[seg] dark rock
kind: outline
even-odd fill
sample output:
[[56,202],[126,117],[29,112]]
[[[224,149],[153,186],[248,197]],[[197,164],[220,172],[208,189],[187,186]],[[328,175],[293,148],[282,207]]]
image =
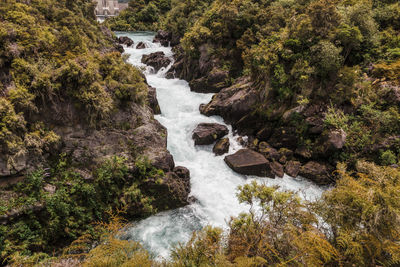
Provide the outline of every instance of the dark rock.
[[159,104],[157,98],[156,88],[149,86],[148,96],[148,100],[150,108],[153,110],[154,114],[161,114],[161,112]]
[[115,48],[118,52],[123,53],[124,51],[124,49],[122,45],[118,44],[117,45],[116,43]]
[[292,150],[286,148],[282,148],[278,151],[283,157],[284,155],[287,159],[291,159],[293,157],[293,153],[294,154]]
[[281,178],[284,176],[284,170],[283,166],[279,163],[275,161],[274,161],[270,163],[270,167],[273,174]]
[[122,44],[127,46],[128,47],[132,46],[134,44],[133,40],[126,36],[122,36],[118,38],[119,45],[120,44]]
[[213,143],[217,140],[221,138],[229,133],[229,131],[227,127],[223,125],[215,123],[201,123],[194,129],[192,137],[195,141],[195,145],[209,145]]
[[242,149],[234,154],[226,156],[224,160],[230,168],[232,168],[235,172],[246,175],[254,175],[262,177],[266,177],[267,176],[273,178],[274,176],[271,169],[269,161],[261,154],[252,150],[248,149]]
[[146,48],[146,44],[143,42],[139,42],[136,47],[136,49],[145,49]]
[[213,150],[214,154],[220,156],[218,155],[222,155],[228,152],[229,150],[230,145],[229,138],[224,138],[220,140],[214,145]]
[[318,117],[307,117],[305,121],[310,127],[308,131],[312,134],[320,134],[323,132],[324,128],[324,122],[322,118]]
[[227,82],[229,75],[228,71],[216,70],[214,70],[205,77],[190,81],[189,85],[191,90],[192,91],[200,93],[217,93],[222,90],[221,89],[226,87],[228,86]]
[[298,147],[295,151],[295,155],[299,156],[305,159],[307,159],[311,158],[312,155],[310,150],[306,147],[305,146],[302,146]]
[[259,138],[261,140],[267,140],[272,136],[274,129],[273,127],[267,126],[268,127],[264,127],[256,133],[257,138]]
[[296,178],[298,175],[300,170],[301,164],[299,161],[288,161],[285,166],[285,173],[286,173],[290,176]]
[[272,135],[269,139],[268,142],[274,147],[280,148],[283,147],[293,149],[297,147],[298,139],[295,127],[281,127],[275,129]]
[[259,147],[259,152],[265,156],[268,160],[274,161],[278,161],[281,157],[280,153],[274,148],[272,147],[266,147],[261,149]]
[[178,166],[174,168],[173,171],[179,178],[186,180],[190,179],[190,172],[187,168],[180,166]]
[[330,184],[334,182],[332,175],[333,168],[326,164],[320,163],[313,161],[311,161],[306,164],[300,168],[300,175],[311,180],[317,184],[320,185],[326,185]]
[[161,30],[159,30],[153,40],[153,43],[160,43],[162,46],[167,47],[168,47],[172,38],[172,34],[168,32]]
[[222,116],[226,121],[231,122],[236,122],[253,111],[255,104],[259,101],[259,96],[256,90],[252,87],[252,83],[247,79],[240,79],[236,84],[228,88],[223,89],[212,99],[210,103],[201,107],[201,113],[207,116],[218,115]]
[[157,52],[147,55],[143,55],[141,62],[154,68],[155,72],[157,72],[162,68],[164,67],[165,69],[171,62],[171,60],[165,56],[164,52],[160,51],[161,52]]

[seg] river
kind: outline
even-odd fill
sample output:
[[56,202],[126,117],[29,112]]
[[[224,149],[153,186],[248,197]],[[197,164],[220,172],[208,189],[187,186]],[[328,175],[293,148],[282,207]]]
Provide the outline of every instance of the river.
[[[160,213],[138,222],[132,224],[127,231],[126,238],[139,241],[155,256],[161,258],[168,258],[170,250],[176,243],[188,241],[193,231],[198,230],[207,225],[211,225],[225,228],[230,217],[248,210],[248,206],[239,204],[236,198],[237,187],[255,180],[268,185],[279,185],[282,190],[289,190],[300,191],[302,195],[308,199],[312,199],[320,196],[324,190],[309,181],[299,177],[293,178],[286,175],[282,178],[271,179],[239,175],[231,170],[224,162],[224,156],[215,156],[212,151],[212,146],[195,146],[191,136],[194,128],[200,123],[218,123],[225,124],[222,118],[217,116],[207,117],[199,113],[199,104],[210,102],[213,94],[203,94],[191,92],[188,83],[182,80],[165,78],[166,69],[162,69],[157,73],[153,73],[152,69],[141,63],[141,56],[162,50],[169,57],[174,56],[171,48],[162,47],[158,44],[151,43],[155,34],[150,32],[123,33],[119,32],[117,36],[129,36],[136,44],[141,41],[147,45],[146,49],[125,48],[125,53],[129,55],[128,62],[142,69],[150,86],[156,87],[157,95],[162,114],[155,118],[168,129],[168,149],[173,156],[177,166],[183,166],[189,169],[191,174],[191,195],[198,201],[188,206],[170,211]],[[230,132],[229,137],[231,145],[229,155],[241,148],[232,133],[232,128],[228,125]]]

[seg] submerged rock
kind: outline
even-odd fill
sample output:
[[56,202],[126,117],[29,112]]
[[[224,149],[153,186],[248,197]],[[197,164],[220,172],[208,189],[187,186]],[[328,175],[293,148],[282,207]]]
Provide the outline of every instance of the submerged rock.
[[195,141],[195,145],[209,145],[213,143],[217,140],[228,134],[229,132],[228,128],[224,125],[219,124],[215,123],[201,123],[194,129],[192,137]]
[[272,173],[269,161],[261,154],[252,150],[248,149],[242,149],[234,154],[226,156],[224,160],[228,166],[236,172],[241,174],[248,175],[253,175],[263,177],[274,177],[273,173]]
[[214,145],[213,150],[214,154],[220,156],[218,155],[222,155],[228,152],[229,150],[230,145],[229,138],[224,138],[220,140]]
[[167,57],[165,56],[164,52],[161,51],[159,52],[152,53],[148,55],[143,55],[141,62],[145,64],[154,68],[157,73],[162,67],[166,68],[171,62],[171,60]]
[[118,38],[119,45],[120,44],[122,44],[127,46],[128,47],[132,46],[134,43],[134,41],[133,40],[126,36],[122,36]]

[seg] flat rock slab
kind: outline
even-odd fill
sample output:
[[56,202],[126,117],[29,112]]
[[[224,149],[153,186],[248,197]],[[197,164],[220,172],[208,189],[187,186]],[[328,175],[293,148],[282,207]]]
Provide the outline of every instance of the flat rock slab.
[[253,175],[263,177],[275,177],[272,173],[269,161],[261,154],[252,150],[248,149],[242,149],[234,154],[226,156],[224,160],[228,166],[236,172],[241,174],[248,175]]
[[217,140],[221,139],[221,138],[229,133],[229,132],[228,128],[224,125],[219,124],[215,123],[201,123],[194,129],[192,137],[195,141],[195,145],[208,145],[212,144]]

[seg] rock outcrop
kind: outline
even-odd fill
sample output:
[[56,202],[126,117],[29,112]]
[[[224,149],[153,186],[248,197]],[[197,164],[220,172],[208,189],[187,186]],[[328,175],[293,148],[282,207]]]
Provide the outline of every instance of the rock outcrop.
[[161,68],[166,67],[171,63],[171,60],[167,57],[165,56],[164,52],[161,51],[159,52],[152,53],[148,55],[143,55],[141,62],[154,68],[155,72],[158,72]]
[[223,88],[227,87],[228,83],[229,73],[226,71],[216,69],[216,70],[212,71],[208,76],[197,79],[190,81],[189,85],[191,90],[192,91],[200,93],[215,93],[219,92]]
[[172,34],[168,32],[163,30],[159,30],[153,40],[154,43],[159,43],[163,46],[166,47],[168,47],[172,39]]
[[242,79],[234,85],[230,87],[221,90],[218,94],[214,96],[210,103],[200,106],[200,110],[202,114],[209,116],[215,115],[219,115],[223,117],[226,121],[231,122],[239,121],[239,120],[253,111],[254,106],[260,98],[258,94],[252,87],[252,83],[246,79]]
[[208,145],[213,144],[213,143],[229,133],[229,132],[228,128],[224,125],[219,124],[215,123],[201,123],[193,130],[193,134],[192,137],[195,142],[195,145]]
[[300,170],[299,174],[304,177],[309,179],[319,185],[326,185],[330,184],[334,181],[332,177],[332,172],[335,169],[327,164],[313,161],[311,161],[306,164],[300,168]]
[[263,177],[274,177],[273,173],[272,173],[269,161],[261,154],[249,149],[242,149],[234,154],[226,156],[224,160],[228,166],[236,172],[240,174],[247,175],[253,175]]
[[127,46],[128,47],[132,47],[130,46],[134,45],[134,41],[133,40],[126,36],[122,36],[118,38],[119,45],[120,44],[122,44]]

